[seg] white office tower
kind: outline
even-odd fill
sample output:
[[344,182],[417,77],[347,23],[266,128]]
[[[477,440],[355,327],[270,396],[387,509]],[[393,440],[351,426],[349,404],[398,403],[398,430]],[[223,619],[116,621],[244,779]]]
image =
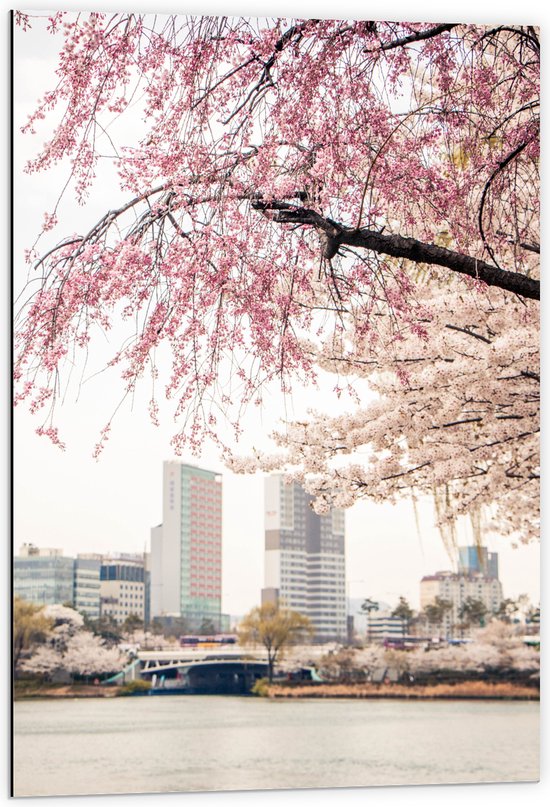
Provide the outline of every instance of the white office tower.
[[298,483],[285,484],[282,475],[273,475],[265,478],[265,587],[262,591],[262,602],[274,601],[285,607],[309,617],[315,629],[314,642],[345,641],[347,633],[345,579],[345,522],[343,510],[334,510],[323,516],[318,515],[310,508],[313,497],[304,491]]

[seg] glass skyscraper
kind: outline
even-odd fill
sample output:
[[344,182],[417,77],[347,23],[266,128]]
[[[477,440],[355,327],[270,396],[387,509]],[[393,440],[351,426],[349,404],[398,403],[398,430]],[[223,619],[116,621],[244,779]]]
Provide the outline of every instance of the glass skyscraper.
[[498,579],[499,572],[498,567],[498,553],[492,552],[488,552],[487,548],[482,546],[472,545],[468,546],[459,547],[459,560],[458,558],[459,573],[464,574],[479,573],[488,578],[494,579]]

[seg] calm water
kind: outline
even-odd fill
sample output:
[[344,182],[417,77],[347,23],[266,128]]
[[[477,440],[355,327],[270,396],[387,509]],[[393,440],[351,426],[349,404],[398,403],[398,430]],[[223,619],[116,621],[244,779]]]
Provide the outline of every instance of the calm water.
[[165,696],[111,699],[19,702],[15,704],[15,794],[21,796],[116,793],[322,787],[536,780],[539,774],[539,704],[526,702],[435,702],[320,700],[294,702],[222,696]]

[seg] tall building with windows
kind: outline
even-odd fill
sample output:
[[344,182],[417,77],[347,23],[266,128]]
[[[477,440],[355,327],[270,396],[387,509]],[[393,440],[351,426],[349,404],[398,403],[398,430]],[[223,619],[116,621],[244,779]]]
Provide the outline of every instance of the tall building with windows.
[[151,530],[151,618],[174,615],[183,616],[188,622],[190,630],[198,630],[203,623],[211,623],[219,631],[221,623],[222,550],[222,480],[219,474],[192,466],[172,461],[163,462],[163,523]]
[[75,558],[63,556],[62,550],[36,547],[32,544],[23,544],[19,555],[14,558],[14,593],[28,601],[43,605],[56,604],[66,604],[93,620],[106,615],[121,623],[131,614],[135,614],[147,624],[149,620],[149,573],[147,565],[148,555],[139,553],[124,553],[112,555],[104,555],[97,553],[80,553]]
[[14,594],[38,605],[65,604],[74,605],[74,570],[75,562],[74,558],[64,557],[61,549],[45,548],[40,548],[32,544],[22,544],[19,555],[14,558],[14,580],[13,584]]
[[122,553],[115,555],[102,557],[100,574],[101,580],[101,615],[110,617],[118,623],[123,623],[131,614],[146,622],[148,613],[145,560],[143,554]]
[[434,603],[437,597],[448,602],[451,606],[444,616],[442,626],[447,635],[452,635],[456,626],[462,624],[461,609],[467,600],[477,600],[482,602],[486,609],[488,618],[493,614],[497,612],[502,602],[503,596],[501,583],[497,578],[485,576],[477,571],[467,574],[458,574],[448,571],[440,571],[433,575],[427,575],[422,578],[420,584],[420,606],[423,611],[427,605]]
[[81,613],[86,615],[91,619],[98,619],[100,615],[100,576],[101,560],[99,555],[92,555],[78,554],[74,562],[74,608]]
[[468,546],[459,547],[459,556],[458,561],[459,573],[466,574],[481,573],[485,578],[498,579],[499,574],[498,563],[498,553],[494,552],[489,552],[487,548],[482,546],[472,545]]
[[297,483],[285,484],[282,475],[272,475],[265,478],[265,587],[262,591],[262,602],[273,601],[309,617],[315,628],[315,641],[345,640],[347,633],[345,579],[345,521],[343,511],[334,509],[328,514],[319,516],[311,508],[312,497]]

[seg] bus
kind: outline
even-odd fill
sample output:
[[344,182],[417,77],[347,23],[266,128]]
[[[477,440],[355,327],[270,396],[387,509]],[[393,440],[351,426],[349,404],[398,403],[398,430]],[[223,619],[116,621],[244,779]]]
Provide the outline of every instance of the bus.
[[237,643],[237,636],[233,634],[216,634],[214,635],[182,635],[179,639],[181,647],[190,648],[214,648],[227,645],[233,645]]

